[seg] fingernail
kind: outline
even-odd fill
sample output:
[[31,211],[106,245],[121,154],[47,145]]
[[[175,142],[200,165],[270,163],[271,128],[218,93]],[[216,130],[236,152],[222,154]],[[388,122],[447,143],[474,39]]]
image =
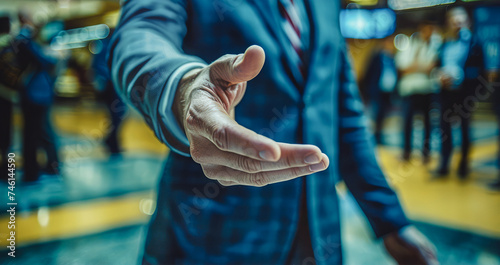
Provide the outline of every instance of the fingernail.
[[305,156],[304,162],[308,164],[315,164],[320,162],[321,160],[320,161],[320,156],[316,155],[318,154],[313,154],[311,155],[310,155],[306,157]]
[[273,161],[274,159],[274,158],[271,153],[272,152],[264,151],[260,151],[259,154],[260,157],[265,160]]
[[316,164],[309,166],[310,171],[314,171],[312,172],[324,170],[326,168],[324,164],[325,163],[319,163],[317,164]]

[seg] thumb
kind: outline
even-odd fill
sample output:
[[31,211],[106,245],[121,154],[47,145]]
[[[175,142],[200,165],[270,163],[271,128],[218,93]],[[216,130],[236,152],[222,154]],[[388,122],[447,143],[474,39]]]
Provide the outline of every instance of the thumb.
[[253,45],[246,49],[245,54],[241,54],[234,56],[226,56],[222,57],[213,64],[213,69],[212,76],[230,85],[248,81],[257,76],[263,67],[265,60],[265,51],[259,46]]

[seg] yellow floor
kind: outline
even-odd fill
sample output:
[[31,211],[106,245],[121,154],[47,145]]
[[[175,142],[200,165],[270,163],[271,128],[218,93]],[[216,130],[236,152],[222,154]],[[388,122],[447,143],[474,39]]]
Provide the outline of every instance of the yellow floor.
[[[456,168],[457,160],[452,161],[451,174],[447,179],[439,180],[431,180],[431,172],[437,167],[437,162],[433,161],[427,166],[421,164],[420,160],[415,158],[408,163],[399,160],[400,151],[393,148],[379,148],[379,158],[389,179],[396,189],[410,218],[416,220],[440,225],[452,228],[468,231],[490,237],[500,238],[500,192],[490,192],[485,185],[488,181],[493,181],[496,176],[496,171],[480,172],[473,169],[469,179],[461,182],[454,173]],[[485,156],[495,156],[497,152],[497,145],[487,141],[486,143],[478,144],[474,149],[471,156],[472,160],[477,160]]]
[[[16,220],[17,233],[16,244],[21,245],[25,245],[36,242],[44,242],[56,239],[62,239],[91,234],[101,232],[120,227],[146,223],[154,210],[153,192],[138,192],[110,199],[98,199],[81,202],[68,203],[61,206],[53,207],[42,207],[35,211],[20,214]],[[0,219],[0,224],[2,228],[7,227],[8,218],[5,217]]]

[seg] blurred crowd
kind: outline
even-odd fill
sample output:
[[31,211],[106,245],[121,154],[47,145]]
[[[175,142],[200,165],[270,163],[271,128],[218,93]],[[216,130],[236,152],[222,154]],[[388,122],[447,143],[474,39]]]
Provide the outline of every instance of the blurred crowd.
[[[76,69],[81,82],[87,82],[92,83],[99,100],[109,109],[111,127],[103,141],[110,154],[120,154],[120,147],[118,141],[118,129],[126,111],[125,105],[119,98],[114,90],[106,62],[106,47],[111,34],[107,34],[108,38],[99,39],[99,49],[93,49],[90,69],[86,69],[71,59],[70,49],[62,49],[54,46],[56,38],[61,37],[62,28],[57,21],[46,23],[35,23],[32,14],[25,10],[21,10],[16,20],[6,17],[0,18],[0,29],[4,44],[0,52],[0,157],[2,172],[7,172],[7,158],[12,146],[13,134],[13,111],[16,103],[19,107],[23,116],[22,157],[23,183],[33,183],[44,178],[60,177],[60,161],[58,153],[58,146],[51,119],[51,108],[54,104],[56,80],[62,77],[64,72],[71,68]],[[15,31],[11,26],[15,24],[11,20],[16,21],[18,26]],[[7,178],[6,174],[0,177]]]
[[[437,136],[440,142],[440,154],[439,165],[432,178],[444,178],[450,174],[450,162],[453,152],[453,126],[459,125],[461,134],[461,158],[456,172],[460,179],[466,179],[470,173],[471,119],[478,103],[486,101],[493,102],[493,111],[500,121],[500,92],[496,91],[498,68],[489,66],[485,61],[488,56],[472,28],[472,17],[464,7],[454,7],[447,11],[445,25],[440,25],[431,18],[422,20],[418,26],[418,30],[409,37],[403,34],[393,35],[382,40],[372,56],[360,86],[366,103],[373,115],[375,140],[379,144],[383,143],[382,133],[384,121],[395,102],[399,100],[402,119],[403,145],[402,160],[410,161],[414,144],[413,138],[413,121],[416,114],[421,114],[423,122],[423,136],[421,156],[424,164],[430,163],[431,145],[431,137],[433,129],[432,110],[439,111],[439,127]],[[497,191],[500,187],[500,179],[489,185]]]

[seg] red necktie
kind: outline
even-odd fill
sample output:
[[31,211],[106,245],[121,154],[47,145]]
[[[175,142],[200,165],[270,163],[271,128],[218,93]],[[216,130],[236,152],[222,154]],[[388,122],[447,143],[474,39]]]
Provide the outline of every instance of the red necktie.
[[294,65],[295,69],[292,69],[293,74],[297,77],[299,82],[303,82],[305,77],[304,52],[304,45],[301,39],[301,32],[303,28],[296,5],[292,0],[278,0],[278,4],[280,13],[283,19],[282,22],[282,27],[294,51],[292,58]]

